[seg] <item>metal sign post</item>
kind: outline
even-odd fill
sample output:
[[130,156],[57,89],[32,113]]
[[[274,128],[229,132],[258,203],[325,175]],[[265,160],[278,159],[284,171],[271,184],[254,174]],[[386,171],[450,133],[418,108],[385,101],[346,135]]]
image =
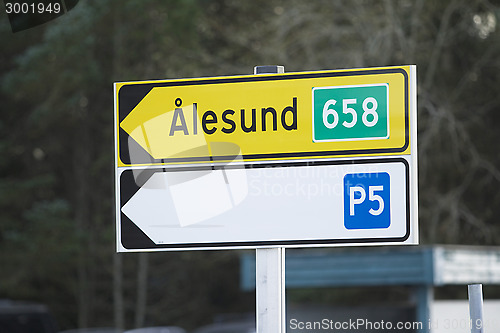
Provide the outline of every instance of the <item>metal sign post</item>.
[[[285,248],[281,247],[275,248],[256,248],[256,325],[257,333],[269,333],[273,332],[282,333],[286,333],[285,298]],[[284,66],[257,66],[253,69],[255,74],[284,73]]]
[[286,333],[285,320],[286,322],[285,309],[285,248],[280,247],[278,248],[266,248],[256,249],[256,321],[257,333],[270,333],[274,332],[281,333]]
[[468,286],[469,305],[470,315],[471,333],[484,333],[483,308],[483,303],[482,284],[472,284]]

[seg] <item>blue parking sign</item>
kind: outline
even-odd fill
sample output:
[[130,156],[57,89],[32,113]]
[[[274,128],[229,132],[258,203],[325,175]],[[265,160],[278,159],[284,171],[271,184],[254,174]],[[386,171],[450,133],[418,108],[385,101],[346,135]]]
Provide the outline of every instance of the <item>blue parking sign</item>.
[[390,175],[386,172],[376,172],[374,173],[354,173],[345,175],[343,183],[344,187],[344,226],[348,229],[377,229],[388,228],[391,223],[390,196]]

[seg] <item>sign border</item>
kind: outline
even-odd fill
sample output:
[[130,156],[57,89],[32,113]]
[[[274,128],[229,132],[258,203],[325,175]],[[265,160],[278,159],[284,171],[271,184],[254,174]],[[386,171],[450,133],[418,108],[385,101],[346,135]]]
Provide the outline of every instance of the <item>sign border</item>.
[[[402,74],[404,79],[404,98],[405,138],[403,146],[394,148],[379,148],[314,151],[302,151],[279,153],[248,154],[242,156],[245,162],[250,162],[268,159],[276,159],[280,160],[296,158],[300,159],[318,157],[336,157],[356,155],[395,154],[404,152],[410,144],[410,119],[409,74],[402,66],[381,68],[327,71],[263,75],[187,79],[164,81],[154,81],[147,83],[135,82],[122,86],[115,94],[115,108],[116,116],[115,128],[118,138],[117,147],[118,151],[117,156],[123,167],[149,165],[158,165],[174,163],[206,162],[207,156],[182,158],[155,159],[146,152],[149,162],[139,163],[132,163],[127,149],[129,136],[119,125],[122,121],[154,87],[188,86],[267,81],[277,81],[301,79],[356,76],[390,74]],[[215,162],[227,160],[227,156],[211,156],[210,159]],[[125,95],[130,96],[132,87],[136,90],[138,86],[142,87],[133,93],[130,101],[124,102]],[[410,73],[412,67],[408,65]]]

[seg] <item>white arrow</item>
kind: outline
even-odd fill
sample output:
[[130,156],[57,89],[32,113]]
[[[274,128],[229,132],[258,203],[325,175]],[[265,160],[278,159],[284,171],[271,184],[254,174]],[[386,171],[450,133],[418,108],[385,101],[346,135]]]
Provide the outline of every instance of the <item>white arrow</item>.
[[208,220],[230,210],[244,200],[248,192],[248,187],[245,169],[218,169],[214,170],[163,172],[157,172],[146,182],[122,208],[122,212],[157,244],[165,243],[165,228],[182,228]]

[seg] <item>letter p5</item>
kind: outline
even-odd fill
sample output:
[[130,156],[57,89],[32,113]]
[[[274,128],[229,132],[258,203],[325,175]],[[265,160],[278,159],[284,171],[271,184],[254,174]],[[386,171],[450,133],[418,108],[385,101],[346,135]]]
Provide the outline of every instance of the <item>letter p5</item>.
[[344,189],[344,193],[343,197],[344,203],[344,226],[348,229],[375,229],[388,228],[391,224],[390,189],[390,175],[386,172],[378,172],[374,173],[366,173],[346,174],[343,181]]

